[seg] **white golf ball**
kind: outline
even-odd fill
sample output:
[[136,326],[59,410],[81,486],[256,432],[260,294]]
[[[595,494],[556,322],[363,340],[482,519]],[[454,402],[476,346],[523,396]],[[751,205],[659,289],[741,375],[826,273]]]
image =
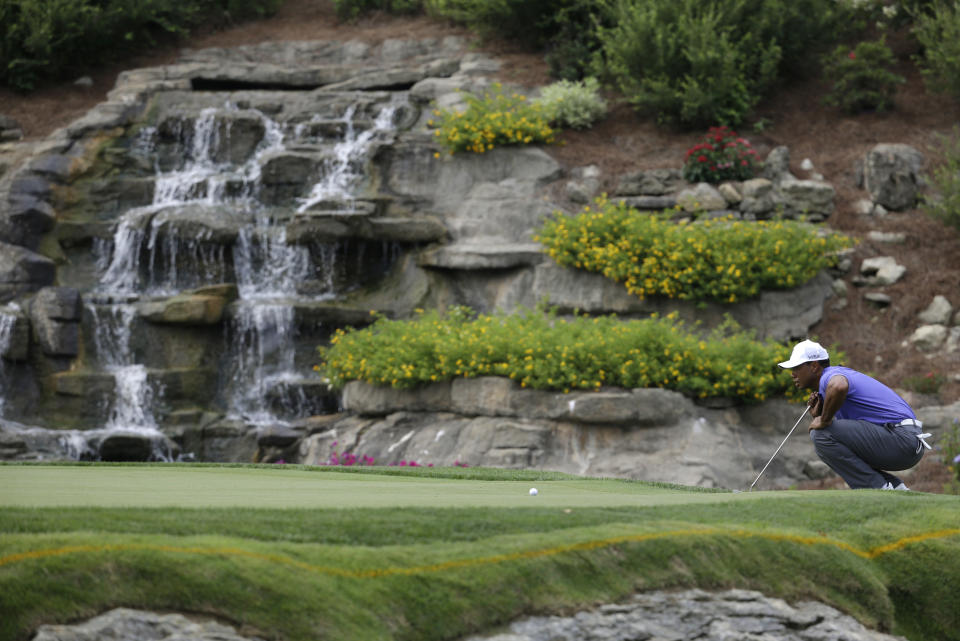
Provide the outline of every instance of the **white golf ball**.
[[535,496],[539,493],[538,492],[537,488],[532,488],[528,491],[531,496]]

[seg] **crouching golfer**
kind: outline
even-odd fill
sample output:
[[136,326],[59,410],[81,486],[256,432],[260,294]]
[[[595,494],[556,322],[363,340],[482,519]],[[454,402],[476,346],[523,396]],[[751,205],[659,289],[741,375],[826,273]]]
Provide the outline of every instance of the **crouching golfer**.
[[908,490],[902,480],[885,470],[905,470],[918,463],[929,446],[925,439],[931,435],[922,432],[922,425],[908,404],[890,388],[869,376],[846,367],[830,366],[829,355],[821,345],[807,339],[796,345],[789,360],[779,363],[780,367],[788,370],[797,388],[814,390],[807,401],[813,419],[808,429],[818,457],[844,479],[851,489],[866,488]]

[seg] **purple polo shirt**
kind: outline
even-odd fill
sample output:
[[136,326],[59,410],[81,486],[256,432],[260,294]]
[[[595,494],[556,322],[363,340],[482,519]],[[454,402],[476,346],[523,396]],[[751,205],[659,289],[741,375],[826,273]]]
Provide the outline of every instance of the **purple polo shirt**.
[[899,422],[908,418],[916,418],[912,409],[898,394],[884,384],[869,376],[849,368],[838,366],[824,368],[819,384],[819,393],[824,399],[827,384],[831,377],[841,373],[847,380],[849,387],[845,401],[836,413],[834,418],[841,419],[864,420],[877,424]]

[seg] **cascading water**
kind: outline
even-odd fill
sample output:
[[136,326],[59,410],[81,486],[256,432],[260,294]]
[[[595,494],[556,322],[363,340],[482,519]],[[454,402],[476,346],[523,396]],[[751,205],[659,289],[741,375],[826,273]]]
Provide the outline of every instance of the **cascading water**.
[[[96,353],[103,368],[115,374],[117,399],[109,414],[107,429],[157,428],[154,406],[160,395],[150,384],[149,370],[131,346],[131,331],[136,315],[135,301],[174,295],[187,289],[235,280],[239,297],[230,309],[219,396],[228,417],[258,426],[284,422],[280,415],[298,415],[311,410],[309,401],[295,384],[304,378],[295,366],[295,303],[303,300],[322,301],[336,296],[333,276],[338,258],[335,244],[314,247],[288,242],[286,224],[291,217],[320,208],[326,213],[348,213],[353,205],[357,166],[379,134],[393,130],[394,107],[383,107],[371,127],[358,132],[354,127],[355,107],[348,108],[342,116],[343,139],[333,145],[312,135],[306,142],[329,150],[319,169],[320,176],[307,197],[298,198],[292,210],[263,204],[261,174],[270,158],[285,152],[289,145],[303,145],[308,123],[282,125],[260,111],[244,107],[244,116],[257,118],[264,134],[249,158],[238,164],[223,159],[224,137],[230,137],[230,119],[238,107],[229,106],[205,109],[171,135],[182,140],[180,158],[157,160],[153,201],[147,206],[128,210],[118,223],[112,242],[99,246],[100,286],[87,297],[87,306],[97,326]],[[213,212],[208,217],[214,226],[231,217],[236,230],[232,248],[208,241],[209,230],[191,235],[177,232],[185,209]],[[159,133],[157,128],[144,129],[134,146],[145,155],[155,154]]]
[[348,206],[352,199],[351,190],[356,177],[351,167],[353,161],[366,152],[370,143],[377,134],[391,128],[396,108],[389,106],[381,110],[372,128],[357,135],[354,129],[353,120],[355,107],[351,107],[344,116],[347,128],[344,141],[335,145],[334,156],[326,161],[323,180],[315,184],[309,197],[300,200],[299,212],[307,211],[316,204],[327,201],[341,202]]
[[97,354],[103,367],[114,376],[116,396],[105,427],[109,429],[124,429],[156,432],[157,425],[153,412],[154,399],[157,395],[148,380],[147,370],[144,365],[135,363],[131,343],[132,325],[136,315],[136,309],[130,304],[116,304],[102,307],[92,305],[88,307],[95,321],[95,342]]
[[9,386],[7,378],[6,366],[2,355],[6,353],[10,349],[13,336],[13,331],[17,318],[12,314],[0,309],[0,418],[4,417],[7,390]]
[[[267,214],[257,214],[255,226],[241,231],[234,255],[240,299],[233,322],[233,343],[228,370],[233,373],[227,385],[229,395],[228,412],[231,417],[243,419],[259,426],[278,421],[271,407],[279,404],[286,414],[300,414],[308,410],[307,399],[292,386],[301,376],[295,372],[294,325],[294,309],[289,303],[290,298],[299,295],[298,285],[308,280],[319,280],[323,285],[312,297],[321,299],[335,296],[332,277],[337,253],[327,247],[313,258],[305,247],[287,243],[285,226],[275,226]],[[351,165],[365,154],[377,134],[391,129],[395,109],[389,106],[381,110],[371,129],[356,134],[353,122],[355,107],[349,108],[343,117],[346,127],[344,140],[335,144],[333,155],[325,160],[320,179],[313,187],[310,196],[300,200],[299,214],[320,203],[339,203],[347,209],[353,200],[352,189],[357,177]]]

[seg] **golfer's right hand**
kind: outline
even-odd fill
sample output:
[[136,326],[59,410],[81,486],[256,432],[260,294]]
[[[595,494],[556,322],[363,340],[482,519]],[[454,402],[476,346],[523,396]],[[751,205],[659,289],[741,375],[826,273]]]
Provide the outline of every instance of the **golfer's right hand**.
[[822,398],[817,391],[811,393],[810,397],[808,399],[807,404],[811,411],[811,415],[815,417],[820,415],[822,408]]

